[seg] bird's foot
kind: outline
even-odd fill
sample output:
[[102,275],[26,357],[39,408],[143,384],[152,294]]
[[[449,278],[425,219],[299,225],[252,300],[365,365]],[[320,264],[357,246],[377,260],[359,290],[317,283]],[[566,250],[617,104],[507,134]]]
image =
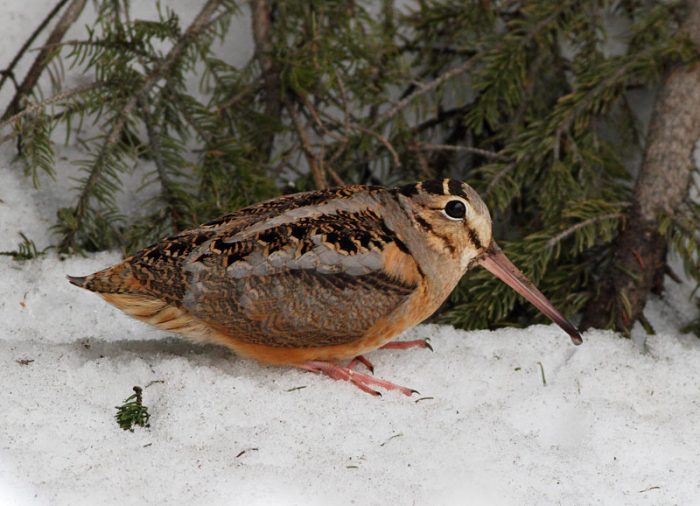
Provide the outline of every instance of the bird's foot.
[[380,347],[380,349],[407,349],[415,347],[426,348],[430,350],[430,351],[434,351],[429,341],[429,337],[425,339],[420,339],[409,341],[396,341],[390,342]]
[[370,361],[362,355],[358,355],[350,361],[347,367],[350,369],[355,369],[358,364],[362,364],[368,369],[371,374],[374,374],[374,367],[371,361]]
[[373,389],[372,386],[379,387],[388,390],[396,390],[409,397],[418,391],[392,383],[366,374],[360,373],[350,368],[329,362],[319,361],[310,361],[297,367],[316,373],[321,373],[335,380],[349,381],[361,390],[374,396],[381,396],[380,392]]

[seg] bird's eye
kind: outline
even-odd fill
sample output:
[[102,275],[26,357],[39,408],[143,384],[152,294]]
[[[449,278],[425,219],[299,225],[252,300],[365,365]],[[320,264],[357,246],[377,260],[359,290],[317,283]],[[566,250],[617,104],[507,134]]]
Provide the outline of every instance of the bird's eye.
[[444,212],[447,217],[454,220],[460,220],[464,218],[466,213],[466,209],[465,205],[462,201],[458,200],[451,200],[445,205]]

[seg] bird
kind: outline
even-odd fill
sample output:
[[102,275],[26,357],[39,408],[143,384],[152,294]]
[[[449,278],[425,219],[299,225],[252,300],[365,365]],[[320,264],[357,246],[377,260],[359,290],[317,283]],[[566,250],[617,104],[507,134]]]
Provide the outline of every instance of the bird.
[[[132,317],[197,342],[214,343],[228,347],[238,355],[267,364],[291,366],[349,382],[368,394],[381,395],[379,389],[411,395],[417,391],[374,376],[373,365],[364,355],[379,348],[430,348],[429,340],[393,341],[403,332],[428,318],[442,305],[467,270],[479,264],[509,285],[569,334],[574,345],[583,342],[579,332],[502,252],[492,235],[492,221],[487,206],[470,184],[454,179],[435,179],[394,187],[355,185],[285,195],[240,209],[191,229],[172,235],[99,272],[80,277],[68,276],[70,283],[93,292]],[[359,371],[363,364],[372,375]]]

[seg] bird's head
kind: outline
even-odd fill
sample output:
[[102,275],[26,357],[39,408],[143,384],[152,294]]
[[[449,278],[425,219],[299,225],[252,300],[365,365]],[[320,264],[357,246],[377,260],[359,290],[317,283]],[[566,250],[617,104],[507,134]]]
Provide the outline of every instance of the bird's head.
[[400,187],[396,191],[405,197],[415,227],[423,232],[427,245],[431,250],[456,260],[464,271],[476,264],[485,268],[520,294],[569,334],[574,344],[580,344],[582,339],[576,327],[564,317],[519,269],[511,262],[497,245],[492,236],[492,223],[490,214],[484,202],[472,187],[463,182],[450,179],[426,181]]

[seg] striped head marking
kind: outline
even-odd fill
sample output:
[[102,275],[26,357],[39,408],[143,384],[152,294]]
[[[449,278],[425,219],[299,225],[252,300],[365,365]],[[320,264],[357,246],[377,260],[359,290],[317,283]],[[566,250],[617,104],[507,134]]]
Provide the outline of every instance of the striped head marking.
[[403,202],[416,227],[424,234],[431,249],[447,255],[459,261],[462,269],[466,269],[470,262],[484,251],[490,245],[492,237],[492,227],[490,214],[486,206],[475,190],[465,183],[457,180],[445,179],[425,181],[400,187],[395,191],[404,197]]

